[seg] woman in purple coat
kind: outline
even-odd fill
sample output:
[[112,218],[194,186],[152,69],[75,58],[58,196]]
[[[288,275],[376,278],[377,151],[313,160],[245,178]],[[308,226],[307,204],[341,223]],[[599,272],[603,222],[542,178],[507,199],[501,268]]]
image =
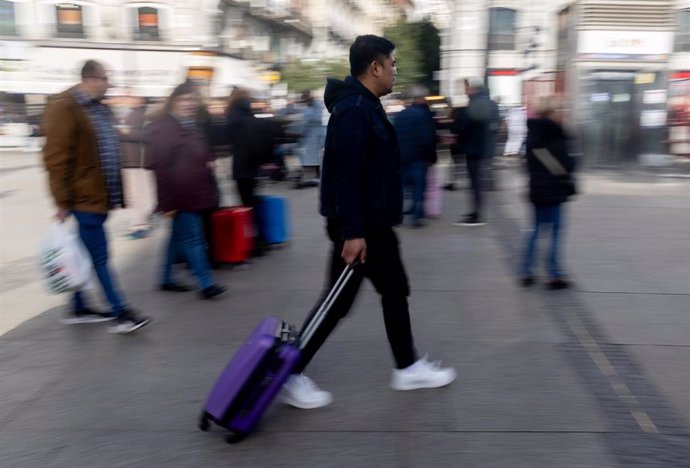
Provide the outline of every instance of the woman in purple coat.
[[172,277],[172,267],[182,253],[198,281],[201,298],[210,299],[223,293],[225,289],[214,282],[210,270],[201,212],[218,206],[219,196],[214,171],[214,157],[208,146],[202,130],[197,127],[195,116],[201,100],[193,84],[186,82],[175,88],[168,100],[160,118],[151,124],[147,143],[150,166],[156,176],[158,199],[158,211],[172,219],[170,237],[163,267],[160,290],[178,292],[190,291],[189,287],[176,282]]

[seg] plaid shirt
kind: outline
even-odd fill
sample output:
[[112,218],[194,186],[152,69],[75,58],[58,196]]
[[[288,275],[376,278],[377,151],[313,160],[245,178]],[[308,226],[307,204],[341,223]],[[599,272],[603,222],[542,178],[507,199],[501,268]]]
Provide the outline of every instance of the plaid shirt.
[[90,122],[94,129],[98,145],[101,169],[105,177],[109,198],[109,204],[110,208],[121,206],[123,202],[121,171],[120,139],[114,127],[114,121],[109,107],[101,102],[90,98],[76,86],[72,91],[73,95],[77,101],[84,109]]

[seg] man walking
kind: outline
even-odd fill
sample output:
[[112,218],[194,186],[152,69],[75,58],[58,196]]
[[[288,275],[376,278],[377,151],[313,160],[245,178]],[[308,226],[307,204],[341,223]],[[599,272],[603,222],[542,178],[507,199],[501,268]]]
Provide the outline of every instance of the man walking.
[[379,98],[391,92],[396,78],[394,44],[382,37],[366,35],[357,38],[350,48],[350,76],[343,81],[329,80],[325,93],[325,103],[331,114],[327,130],[321,185],[321,214],[326,217],[326,226],[333,250],[330,258],[329,284],[333,285],[347,264],[357,261],[361,264],[302,353],[301,361],[284,387],[282,398],[287,404],[304,409],[326,406],[333,400],[331,394],[318,388],[311,379],[301,374],[337,324],[349,312],[364,277],[368,277],[381,297],[386,330],[395,362],[391,385],[394,390],[407,390],[442,387],[451,383],[456,377],[456,371],[418,358],[414,347],[408,307],[409,284],[399,251],[399,242],[393,227],[402,221],[402,189],[400,152],[395,130],[387,118]]
[[401,153],[403,182],[405,189],[412,193],[412,203],[408,211],[412,217],[412,227],[419,227],[423,226],[424,210],[424,198],[426,189],[427,169],[429,165],[433,165],[437,161],[436,150],[436,127],[433,115],[426,101],[428,94],[428,89],[423,86],[413,86],[408,93],[412,103],[397,115],[394,123]]
[[491,153],[494,147],[493,140],[495,136],[492,130],[492,124],[499,119],[497,105],[490,99],[488,91],[481,80],[476,78],[465,79],[465,88],[469,101],[466,111],[458,113],[452,127],[452,131],[462,143],[465,150],[468,174],[470,179],[472,194],[472,210],[454,225],[467,226],[480,226],[485,224],[481,212],[482,207],[483,173],[486,163],[491,161]]
[[128,307],[117,288],[108,266],[108,254],[106,234],[103,226],[111,209],[123,206],[120,145],[111,111],[102,101],[108,87],[108,77],[103,65],[93,60],[88,60],[81,69],[81,82],[52,99],[45,112],[44,121],[46,140],[44,148],[44,161],[48,174],[51,193],[58,208],[56,218],[62,223],[70,214],[74,215],[79,227],[79,235],[91,257],[95,271],[106,297],[112,308],[109,314],[94,311],[86,306],[82,291],[76,292],[73,298],[71,314],[63,321],[69,324],[116,320],[111,332],[125,334],[130,333],[148,324],[151,319],[139,315]]

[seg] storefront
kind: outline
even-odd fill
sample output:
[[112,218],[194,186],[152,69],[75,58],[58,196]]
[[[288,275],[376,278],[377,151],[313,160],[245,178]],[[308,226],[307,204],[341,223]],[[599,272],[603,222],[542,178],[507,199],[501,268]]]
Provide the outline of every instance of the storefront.
[[204,78],[208,80],[208,94],[217,97],[227,95],[228,87],[232,85],[249,85],[255,82],[250,64],[246,61],[207,53],[202,54],[192,51],[157,51],[133,49],[108,49],[44,47],[27,47],[21,59],[13,60],[12,68],[3,72],[3,90],[12,93],[49,95],[57,93],[79,81],[79,70],[84,61],[95,58],[105,64],[111,75],[111,82],[115,88],[129,88],[134,94],[145,97],[163,97],[168,95],[174,86],[188,78],[199,78],[199,71],[205,70]]
[[690,70],[686,71],[675,71],[671,73],[669,81],[668,117],[669,133],[669,141],[670,153],[675,156],[690,157]]
[[664,31],[594,31],[578,31],[576,63],[568,76],[573,82],[576,121],[581,132],[583,151],[589,164],[600,166],[654,165],[661,164],[668,160],[667,129],[667,105],[668,95],[667,68],[673,44],[673,33]]

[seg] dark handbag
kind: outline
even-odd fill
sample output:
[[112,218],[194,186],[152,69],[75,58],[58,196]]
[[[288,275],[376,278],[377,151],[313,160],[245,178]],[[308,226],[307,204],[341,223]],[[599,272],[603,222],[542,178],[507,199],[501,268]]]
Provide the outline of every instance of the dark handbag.
[[559,182],[564,189],[567,196],[571,196],[577,194],[575,179],[572,173],[568,172],[558,160],[553,155],[547,148],[533,148],[532,152],[534,155]]

